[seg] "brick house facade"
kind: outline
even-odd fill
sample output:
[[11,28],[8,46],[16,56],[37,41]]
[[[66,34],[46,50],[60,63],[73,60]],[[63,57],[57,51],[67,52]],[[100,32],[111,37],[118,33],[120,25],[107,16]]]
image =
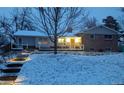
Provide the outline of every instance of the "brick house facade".
[[76,35],[81,36],[82,36],[83,40],[84,51],[93,51],[97,52],[110,51],[114,51],[112,52],[118,51],[118,32],[114,30],[104,26],[98,26],[91,28],[84,31],[80,32]]

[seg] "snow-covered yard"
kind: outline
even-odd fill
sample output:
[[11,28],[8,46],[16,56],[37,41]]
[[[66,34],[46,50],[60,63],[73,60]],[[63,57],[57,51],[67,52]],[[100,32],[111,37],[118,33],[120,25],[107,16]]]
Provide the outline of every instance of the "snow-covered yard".
[[60,54],[56,55],[50,54],[34,54],[30,56],[32,60],[29,62],[25,63],[23,67],[22,68],[17,80],[16,81],[17,83],[15,84],[46,84],[44,85],[51,84],[124,84],[124,56],[123,52],[118,54],[105,55],[95,56],[75,55],[71,54]]

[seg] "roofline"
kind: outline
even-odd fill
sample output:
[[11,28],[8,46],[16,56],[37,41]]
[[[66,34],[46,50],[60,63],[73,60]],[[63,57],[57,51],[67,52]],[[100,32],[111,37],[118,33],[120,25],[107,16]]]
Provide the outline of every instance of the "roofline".
[[91,30],[97,27],[100,27],[101,26],[114,32],[118,34],[118,32],[117,31],[110,28],[103,25],[97,25],[99,26],[95,26],[88,29],[86,29],[83,31],[78,32],[77,34],[83,33],[87,31]]
[[45,36],[35,36],[23,35],[15,35],[13,36],[18,36],[29,37],[49,37],[47,35]]
[[66,37],[82,37],[80,36],[61,36],[57,38]]
[[119,32],[115,30],[103,25],[103,27],[104,27],[112,31],[113,31],[118,34]]
[[18,32],[28,32],[28,33],[32,32],[36,32],[37,33],[38,32],[40,34],[41,32],[40,31],[35,31],[31,30],[32,31],[24,30],[19,30],[15,32],[14,35],[15,36],[22,36],[26,37],[24,36],[29,37],[47,37],[47,35],[40,35],[36,36],[38,35],[28,35],[16,34]]

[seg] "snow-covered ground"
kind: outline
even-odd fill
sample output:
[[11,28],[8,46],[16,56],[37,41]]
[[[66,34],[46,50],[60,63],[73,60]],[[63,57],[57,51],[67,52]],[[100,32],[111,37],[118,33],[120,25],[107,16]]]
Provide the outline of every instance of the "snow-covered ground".
[[118,54],[105,55],[95,56],[77,55],[69,54],[60,54],[56,55],[50,54],[34,54],[30,56],[32,60],[29,62],[25,63],[23,67],[22,68],[17,80],[15,81],[17,82],[16,84],[51,84],[124,84],[124,56],[123,52]]

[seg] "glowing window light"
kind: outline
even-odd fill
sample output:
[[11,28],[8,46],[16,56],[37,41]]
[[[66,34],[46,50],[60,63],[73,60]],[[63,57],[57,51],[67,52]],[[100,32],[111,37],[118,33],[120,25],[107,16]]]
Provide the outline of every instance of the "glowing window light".
[[75,38],[75,43],[79,43],[80,42],[80,38]]
[[63,43],[64,41],[64,39],[60,38],[58,40],[59,43]]
[[70,38],[66,38],[66,42],[70,42]]

